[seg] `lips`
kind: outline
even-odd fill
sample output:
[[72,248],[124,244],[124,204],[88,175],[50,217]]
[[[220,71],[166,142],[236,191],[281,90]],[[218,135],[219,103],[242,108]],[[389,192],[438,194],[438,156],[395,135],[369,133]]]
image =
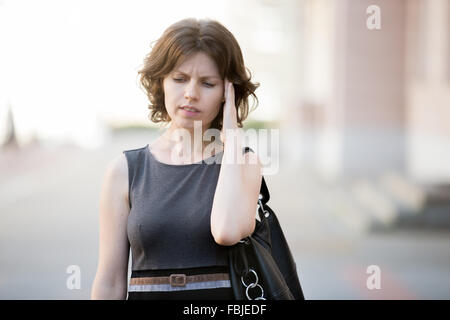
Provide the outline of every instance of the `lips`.
[[181,109],[192,112],[200,112],[199,110],[194,107],[186,105],[179,108],[181,108]]

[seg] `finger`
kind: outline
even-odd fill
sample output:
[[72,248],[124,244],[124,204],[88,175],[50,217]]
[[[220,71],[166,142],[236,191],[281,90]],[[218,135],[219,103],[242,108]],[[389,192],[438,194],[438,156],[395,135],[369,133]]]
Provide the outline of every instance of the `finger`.
[[224,87],[224,93],[225,103],[227,99],[228,89],[228,84],[229,82],[227,78],[225,78]]
[[234,92],[234,87],[232,82],[229,82],[227,96],[230,100],[234,102],[235,95]]

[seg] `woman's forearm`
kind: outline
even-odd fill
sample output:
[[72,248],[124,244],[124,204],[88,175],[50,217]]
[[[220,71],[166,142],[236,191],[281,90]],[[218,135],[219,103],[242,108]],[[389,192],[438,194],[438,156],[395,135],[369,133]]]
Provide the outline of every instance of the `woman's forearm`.
[[262,176],[261,175],[259,163],[255,161],[257,155],[249,153],[243,154],[242,134],[238,133],[232,141],[228,136],[224,146],[224,152],[221,167],[214,197],[211,215],[211,231],[214,238],[217,243],[223,245],[232,245],[253,232],[255,225],[256,208]]

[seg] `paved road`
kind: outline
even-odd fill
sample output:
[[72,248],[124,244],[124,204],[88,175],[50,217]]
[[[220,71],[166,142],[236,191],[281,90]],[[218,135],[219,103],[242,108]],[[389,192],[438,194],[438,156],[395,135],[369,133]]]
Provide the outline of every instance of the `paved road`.
[[[19,155],[0,153],[0,299],[88,299],[97,264],[98,244],[98,200],[103,172],[108,161],[125,149],[141,147],[155,139],[148,133],[131,132],[113,136],[111,142],[96,150],[83,150],[73,147],[62,147],[50,149],[34,148],[23,149]],[[348,195],[342,186],[326,184],[308,171],[297,168],[284,169],[282,162],[280,173],[266,178],[271,194],[270,205],[277,213],[297,262],[305,297],[309,299],[450,299],[450,234],[446,232],[395,230],[383,233],[370,233],[365,230],[366,215],[346,200]],[[381,289],[368,290],[366,286],[367,268],[371,265],[378,265],[381,271]],[[66,283],[70,275],[66,271],[69,265],[78,265],[81,271],[81,289],[68,290]]]

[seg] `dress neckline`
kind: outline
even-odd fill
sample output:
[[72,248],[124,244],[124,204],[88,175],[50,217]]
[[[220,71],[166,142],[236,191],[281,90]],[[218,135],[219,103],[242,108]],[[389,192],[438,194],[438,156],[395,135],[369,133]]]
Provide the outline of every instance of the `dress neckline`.
[[205,165],[211,163],[211,159],[215,157],[216,157],[222,153],[223,153],[223,150],[209,157],[198,162],[187,164],[169,164],[161,161],[157,159],[151,151],[151,148],[149,144],[147,144],[145,148],[146,148],[146,150],[155,162],[162,165],[166,166],[175,167],[186,167],[196,165]]

